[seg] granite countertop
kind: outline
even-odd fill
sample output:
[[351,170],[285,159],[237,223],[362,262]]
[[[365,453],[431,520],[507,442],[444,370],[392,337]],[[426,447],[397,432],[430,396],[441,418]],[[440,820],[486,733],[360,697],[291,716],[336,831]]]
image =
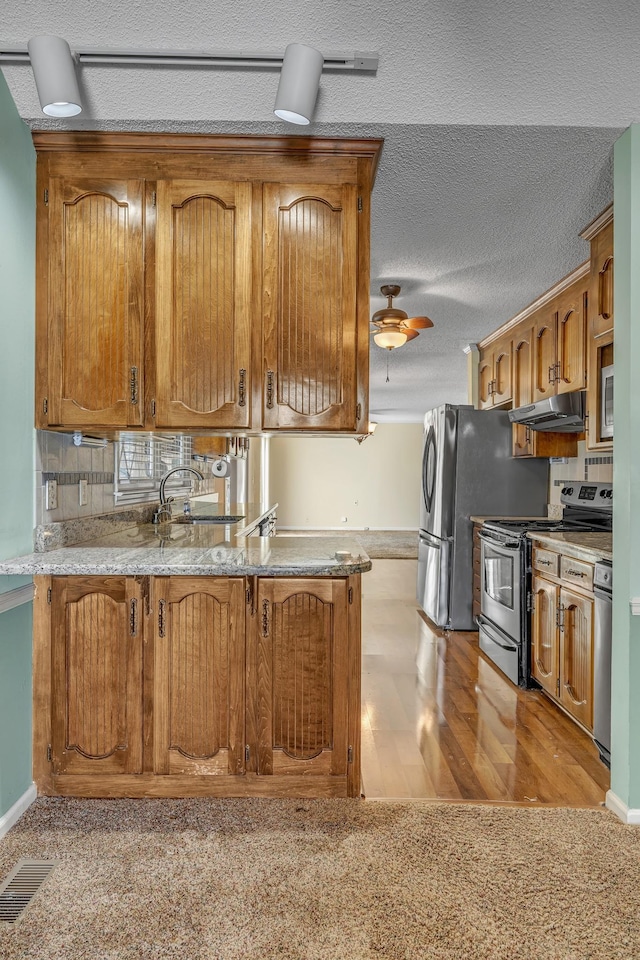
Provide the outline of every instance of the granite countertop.
[[258,515],[246,506],[245,523],[198,525],[175,522],[158,524],[142,523],[81,543],[0,562],[0,575],[188,575],[193,576],[212,575],[310,576],[315,575],[344,576],[365,572],[371,569],[371,561],[357,541],[343,538],[311,537],[244,537],[242,531],[246,525],[255,525]]
[[558,550],[577,559],[584,559],[588,561],[613,560],[612,539],[612,532],[567,532],[543,533],[539,531],[533,531],[526,534],[529,538]]

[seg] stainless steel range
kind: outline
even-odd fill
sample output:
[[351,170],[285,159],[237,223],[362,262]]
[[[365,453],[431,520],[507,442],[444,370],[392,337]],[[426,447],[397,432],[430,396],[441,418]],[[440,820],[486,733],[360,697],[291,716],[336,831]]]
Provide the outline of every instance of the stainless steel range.
[[562,489],[563,516],[561,520],[541,519],[524,520],[507,519],[484,522],[480,532],[481,546],[481,614],[478,618],[479,638],[480,647],[515,684],[526,687],[530,685],[531,540],[525,535],[530,532],[610,531],[612,524],[613,493],[611,484],[571,482]]

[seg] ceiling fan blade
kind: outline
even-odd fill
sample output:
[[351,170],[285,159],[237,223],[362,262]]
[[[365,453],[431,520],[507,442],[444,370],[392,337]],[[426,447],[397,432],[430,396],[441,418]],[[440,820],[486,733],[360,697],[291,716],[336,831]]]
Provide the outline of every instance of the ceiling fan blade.
[[413,330],[422,329],[433,327],[433,323],[427,316],[417,316],[419,317],[407,318],[404,322],[405,326]]
[[402,330],[406,335],[408,341],[416,338],[419,334],[419,330],[407,329]]

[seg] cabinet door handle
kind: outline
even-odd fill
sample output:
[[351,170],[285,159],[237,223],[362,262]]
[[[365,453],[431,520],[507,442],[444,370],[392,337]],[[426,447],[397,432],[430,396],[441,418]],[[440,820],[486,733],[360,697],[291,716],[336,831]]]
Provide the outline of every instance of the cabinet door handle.
[[548,380],[549,384],[555,383],[555,378],[556,364],[551,364],[548,369]]
[[138,367],[133,365],[130,369],[130,404],[138,404]]
[[137,634],[137,601],[135,598],[130,601],[130,635],[134,638]]
[[274,405],[274,373],[271,369],[267,373],[267,377],[266,406],[268,409],[272,409]]
[[556,625],[561,633],[563,632],[565,623],[564,618],[565,608],[564,604],[559,604],[556,610]]
[[262,604],[262,637],[269,637],[269,601],[265,599]]
[[238,406],[245,406],[246,402],[246,368],[241,368],[239,372]]
[[160,600],[158,606],[158,633],[160,638],[165,638],[165,610],[166,600]]

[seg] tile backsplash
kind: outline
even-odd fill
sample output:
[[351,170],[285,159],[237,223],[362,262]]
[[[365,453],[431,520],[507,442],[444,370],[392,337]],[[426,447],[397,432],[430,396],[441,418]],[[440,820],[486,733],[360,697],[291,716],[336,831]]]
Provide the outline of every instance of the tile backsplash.
[[[114,503],[114,443],[109,441],[105,447],[74,446],[72,435],[47,431],[36,431],[36,461],[35,506],[34,512],[36,525],[86,517],[113,512],[117,509]],[[49,478],[57,481],[57,509],[46,510],[46,482]],[[87,480],[87,504],[80,505],[80,479]]]
[[[110,441],[104,446],[75,446],[72,434],[37,430],[36,435],[36,465],[34,514],[36,527],[109,514],[121,514],[131,508],[130,504],[116,505],[114,493],[115,443]],[[50,510],[46,509],[46,484],[49,479],[57,482],[57,508]],[[223,482],[213,478],[208,478],[200,489],[202,493],[217,492],[219,485],[224,492]],[[86,504],[80,505],[80,480],[86,480]]]
[[597,454],[586,450],[586,441],[578,441],[578,456],[574,458],[567,458],[565,462],[551,462],[550,466],[549,495],[549,505],[560,505],[560,496],[562,487],[566,481],[586,481],[608,483],[613,482],[613,458],[611,454]]

